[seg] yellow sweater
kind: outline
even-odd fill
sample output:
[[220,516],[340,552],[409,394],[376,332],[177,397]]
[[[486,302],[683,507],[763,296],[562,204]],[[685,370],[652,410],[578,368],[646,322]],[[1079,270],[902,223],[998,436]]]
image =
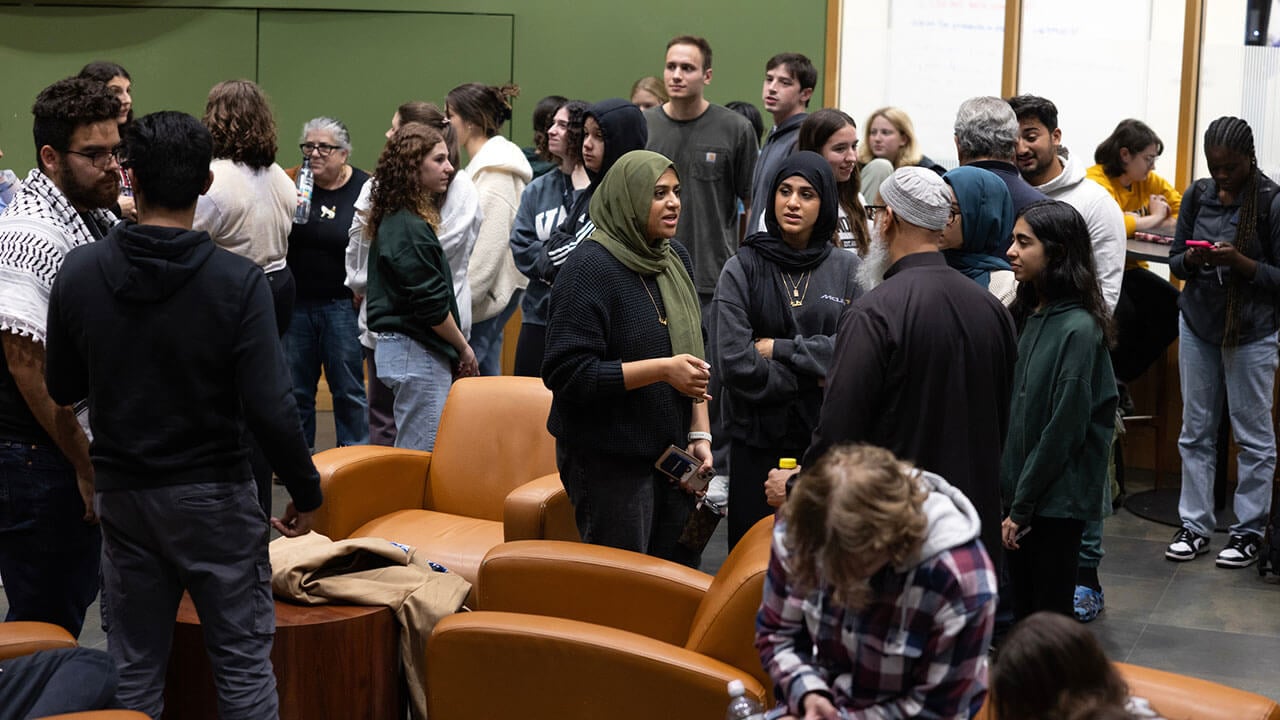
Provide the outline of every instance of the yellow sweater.
[[1180,209],[1181,193],[1166,180],[1152,171],[1146,179],[1126,187],[1118,184],[1117,179],[1108,177],[1100,163],[1088,168],[1086,176],[1099,184],[1111,194],[1125,214],[1126,236],[1132,237],[1135,230],[1136,218],[1128,213],[1147,214],[1150,195],[1161,195],[1166,199],[1171,209],[1172,217],[1176,217]]

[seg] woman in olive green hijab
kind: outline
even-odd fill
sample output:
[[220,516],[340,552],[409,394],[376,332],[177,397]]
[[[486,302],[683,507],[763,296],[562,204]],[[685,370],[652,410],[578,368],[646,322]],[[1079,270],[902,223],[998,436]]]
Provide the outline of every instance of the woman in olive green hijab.
[[674,239],[680,215],[679,180],[671,161],[655,152],[635,151],[624,155],[606,175],[591,201],[590,213],[596,229],[561,268],[552,290],[542,377],[554,396],[547,427],[557,438],[557,462],[584,541],[655,555],[696,567],[701,553],[677,542],[696,501],[688,487],[671,483],[653,464],[671,444],[686,450],[700,460],[702,473],[711,470],[710,434],[706,405],[710,366],[705,362],[699,305],[691,277],[691,262],[687,250]]

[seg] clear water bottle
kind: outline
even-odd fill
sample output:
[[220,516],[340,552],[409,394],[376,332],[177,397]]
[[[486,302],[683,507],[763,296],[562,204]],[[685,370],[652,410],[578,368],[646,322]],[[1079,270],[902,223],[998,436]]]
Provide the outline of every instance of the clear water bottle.
[[735,679],[729,682],[727,686],[730,699],[726,715],[726,720],[763,720],[764,714],[760,705],[753,699],[747,696],[743,681]]
[[10,203],[19,183],[17,176],[11,169],[4,169],[0,171],[0,208],[2,208]]
[[297,204],[293,217],[293,224],[305,224],[309,221],[314,183],[314,176],[309,164],[309,158],[304,157],[303,163],[297,175]]

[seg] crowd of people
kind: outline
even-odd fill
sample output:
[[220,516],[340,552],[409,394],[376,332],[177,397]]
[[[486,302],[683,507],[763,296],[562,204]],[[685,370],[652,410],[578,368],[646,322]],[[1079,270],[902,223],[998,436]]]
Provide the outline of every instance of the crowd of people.
[[[985,699],[992,642],[1019,658],[1096,650],[1042,611],[1089,622],[1105,607],[1097,570],[1124,388],[1179,338],[1183,406],[1181,525],[1165,557],[1187,562],[1208,551],[1224,404],[1240,452],[1236,518],[1217,565],[1244,568],[1260,554],[1276,460],[1271,414],[1280,320],[1280,204],[1275,183],[1258,170],[1251,127],[1233,116],[1211,122],[1202,146],[1212,174],[1181,194],[1151,170],[1164,145],[1144,122],[1124,119],[1086,167],[1064,148],[1055,105],[1042,96],[974,97],[957,108],[954,139],[960,166],[949,170],[928,158],[905,110],[876,108],[862,128],[839,108],[810,109],[818,77],[808,57],[782,52],[765,62],[761,101],[773,124],[766,137],[754,104],[711,104],[712,48],[688,34],[667,43],[662,77],[636,81],[629,97],[590,102],[552,95],[536,103],[533,149],[504,138],[518,87],[460,84],[439,105],[415,100],[396,107],[375,168],[351,166],[352,137],[340,118],[320,114],[300,128],[301,166],[278,165],[277,130],[266,93],[247,79],[218,83],[201,119],[170,111],[134,118],[129,72],[102,61],[41,91],[33,109],[38,163],[13,191],[0,218],[0,466],[0,566],[12,620],[53,621],[77,636],[100,586],[116,702],[159,718],[170,627],[183,589],[195,600],[215,665],[221,713],[229,717],[275,717],[267,535],[305,535],[322,500],[314,464],[317,383],[322,370],[333,396],[336,442],[431,450],[451,383],[458,377],[500,374],[504,326],[521,309],[515,373],[540,377],[553,394],[547,426],[582,539],[698,566],[703,546],[687,538],[699,497],[727,505],[729,547],[779,507],[756,641],[780,702],[770,717],[839,718],[845,710],[891,716],[969,717]],[[1026,693],[1023,660],[993,673],[997,717],[1058,717]],[[1125,260],[1126,237],[1163,228],[1172,238],[1169,266],[1184,290]],[[1140,718],[1114,673],[1098,673],[1096,702]],[[293,498],[280,518],[269,517],[273,477]],[[683,452],[693,471],[673,477],[657,459]],[[1048,652],[1034,638],[1060,637]]]

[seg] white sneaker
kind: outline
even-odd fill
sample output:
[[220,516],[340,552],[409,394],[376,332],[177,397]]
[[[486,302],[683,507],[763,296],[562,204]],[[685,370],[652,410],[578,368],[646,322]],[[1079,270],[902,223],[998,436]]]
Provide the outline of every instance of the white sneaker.
[[729,476],[725,475],[717,475],[712,478],[709,484],[705,494],[706,499],[712,503],[723,509],[726,508],[729,498]]

